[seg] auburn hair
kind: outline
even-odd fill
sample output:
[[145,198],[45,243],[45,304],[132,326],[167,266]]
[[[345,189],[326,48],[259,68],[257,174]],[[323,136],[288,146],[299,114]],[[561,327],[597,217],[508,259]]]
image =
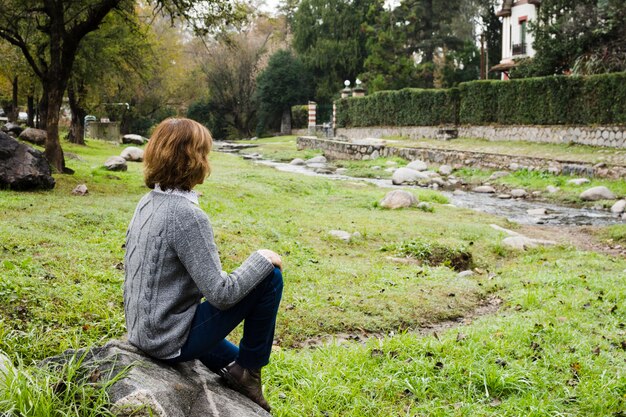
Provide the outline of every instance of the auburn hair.
[[157,183],[162,190],[178,189],[189,191],[196,185],[201,184],[210,172],[208,156],[212,146],[212,137],[207,128],[195,121],[184,118],[169,118],[162,121],[155,129],[144,152],[144,179],[147,186],[153,189]]

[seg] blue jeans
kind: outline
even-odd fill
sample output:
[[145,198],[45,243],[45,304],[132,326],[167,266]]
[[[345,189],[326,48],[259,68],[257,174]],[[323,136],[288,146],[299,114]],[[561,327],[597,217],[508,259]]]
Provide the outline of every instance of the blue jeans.
[[[236,305],[226,310],[220,310],[205,301],[198,306],[194,317],[189,335],[187,340],[181,349],[181,353],[178,357],[164,360],[168,363],[177,363],[198,359],[214,373],[236,359],[238,364],[245,368],[253,369],[260,368],[268,364],[274,337],[276,318],[283,288],[283,281],[281,271],[276,267],[270,274]],[[243,321],[243,336],[238,347],[224,338]]]

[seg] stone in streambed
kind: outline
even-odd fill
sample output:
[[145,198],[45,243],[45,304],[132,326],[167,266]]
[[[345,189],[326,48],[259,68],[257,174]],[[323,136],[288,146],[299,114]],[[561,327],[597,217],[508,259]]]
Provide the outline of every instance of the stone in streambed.
[[290,165],[294,165],[299,166],[305,165],[305,161],[303,159],[299,158],[294,158],[290,163]]
[[476,192],[477,193],[495,193],[496,191],[494,187],[486,185],[482,185],[482,186],[475,187],[472,191]]
[[419,160],[414,160],[407,165],[406,168],[411,169],[418,171],[425,171],[428,169],[428,165],[423,161]]
[[418,182],[421,180],[428,180],[429,177],[418,171],[412,169],[406,168],[398,168],[393,174],[392,178],[392,182],[394,185],[407,184],[413,184]]
[[514,198],[524,198],[527,194],[527,192],[523,189],[514,189],[510,191],[511,196]]
[[617,198],[607,187],[603,186],[597,186],[586,190],[580,194],[580,198],[585,201],[610,200]]
[[623,199],[618,201],[611,207],[611,212],[617,214],[624,212],[626,208],[626,200]]

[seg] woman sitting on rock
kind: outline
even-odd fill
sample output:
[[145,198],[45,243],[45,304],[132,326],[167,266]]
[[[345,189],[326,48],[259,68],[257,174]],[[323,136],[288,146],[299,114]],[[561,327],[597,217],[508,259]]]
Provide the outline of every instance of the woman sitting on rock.
[[[281,258],[274,252],[266,249],[254,252],[230,275],[222,270],[209,218],[198,205],[198,197],[192,188],[202,183],[209,173],[208,155],[212,144],[211,135],[205,127],[192,120],[171,118],[164,121],[157,126],[145,150],[144,165],[145,184],[153,190],[144,196],[138,204],[127,232],[126,245],[124,294],[125,315],[129,341],[149,355],[171,364],[198,359],[211,370],[220,374],[230,386],[244,394],[269,412],[270,408],[262,393],[261,368],[269,362],[278,308],[283,288]],[[226,340],[226,336],[243,320],[243,336],[238,347]]]

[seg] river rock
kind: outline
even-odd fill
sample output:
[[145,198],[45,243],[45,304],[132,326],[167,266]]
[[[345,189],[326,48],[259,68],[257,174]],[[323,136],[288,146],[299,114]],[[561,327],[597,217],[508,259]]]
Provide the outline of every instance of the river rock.
[[137,134],[127,134],[122,137],[122,143],[124,144],[128,144],[143,145],[149,141],[149,139]]
[[112,171],[126,171],[127,169],[127,164],[126,159],[120,156],[111,156],[105,161],[104,165],[107,170]]
[[486,185],[482,185],[482,186],[475,187],[472,191],[476,192],[477,193],[495,193],[496,191],[494,187]]
[[567,184],[580,185],[582,185],[590,182],[590,180],[586,178],[578,178],[576,179],[571,179],[567,181]]
[[294,165],[299,166],[305,165],[305,161],[303,159],[299,158],[294,158],[290,163],[290,165]]
[[511,196],[514,198],[522,198],[526,196],[527,194],[527,192],[523,189],[514,189],[510,191]]
[[448,165],[441,165],[438,170],[438,172],[442,175],[447,176],[451,174],[453,169],[452,170],[452,166]]
[[342,230],[330,230],[328,233],[334,238],[348,242],[351,240],[352,236],[350,233]]
[[16,137],[20,135],[24,129],[19,125],[11,122],[7,122],[1,129],[3,132],[8,133],[13,133]]
[[315,164],[326,164],[327,162],[327,161],[326,157],[320,155],[309,159],[306,161],[306,165]]
[[87,184],[80,184],[74,188],[72,192],[73,195],[83,196],[88,194],[88,189],[86,185]]
[[460,278],[466,278],[474,275],[474,271],[470,270],[466,270],[459,273],[458,273],[457,277]]
[[407,165],[406,168],[411,169],[418,171],[425,171],[428,169],[428,165],[423,161],[419,160],[414,160]]
[[[74,357],[84,357],[81,363],[81,374],[89,375],[90,382],[103,384],[116,376],[123,370],[128,369],[127,373],[107,389],[113,413],[118,416],[143,416],[152,415],[162,417],[221,417],[235,417],[269,416],[271,415],[244,396],[222,384],[218,375],[212,372],[197,360],[171,365],[148,357],[136,348],[125,342],[115,340],[102,347],[76,351],[69,350],[58,356],[44,360],[41,366],[56,367],[66,363]],[[141,413],[135,412],[141,408]]]
[[517,163],[514,162],[509,165],[509,169],[512,171],[516,171],[520,169],[522,167]]
[[11,137],[6,132],[0,132],[0,188],[7,188],[15,190],[19,190],[52,189],[55,185],[55,181],[51,174],[51,169],[43,153]]
[[496,196],[498,197],[496,198],[503,199],[510,199],[513,197],[509,194],[500,194]]
[[379,202],[380,206],[385,208],[392,209],[404,208],[414,206],[418,204],[419,200],[411,193],[407,191],[401,190],[394,190],[387,193],[384,198]]
[[47,132],[44,130],[32,128],[28,127],[20,133],[18,138],[27,142],[37,145],[41,146],[45,145],[45,143],[47,136]]
[[525,250],[531,248],[539,246],[551,246],[556,244],[556,242],[547,240],[534,239],[521,235],[517,236],[510,236],[506,238],[502,241],[503,245],[509,248],[517,250]]
[[504,177],[510,175],[510,173],[506,171],[497,171],[493,173],[492,173],[488,180],[491,181]]
[[611,207],[611,212],[614,213],[618,214],[624,212],[626,208],[626,200],[623,199],[618,201]]
[[144,156],[144,152],[142,149],[135,147],[127,147],[121,152],[120,156],[126,160],[127,161],[140,162],[142,161]]
[[585,201],[610,200],[617,198],[607,187],[603,186],[597,186],[586,190],[580,194],[580,198]]
[[543,216],[547,215],[547,210],[544,208],[537,208],[535,209],[529,209],[527,210],[527,214],[534,216]]
[[548,185],[546,188],[546,190],[548,193],[553,194],[559,191],[560,189],[561,188],[552,185]]
[[430,180],[427,176],[418,171],[412,169],[406,168],[399,168],[392,174],[392,182],[394,185],[407,184],[413,184],[418,182],[421,180]]

